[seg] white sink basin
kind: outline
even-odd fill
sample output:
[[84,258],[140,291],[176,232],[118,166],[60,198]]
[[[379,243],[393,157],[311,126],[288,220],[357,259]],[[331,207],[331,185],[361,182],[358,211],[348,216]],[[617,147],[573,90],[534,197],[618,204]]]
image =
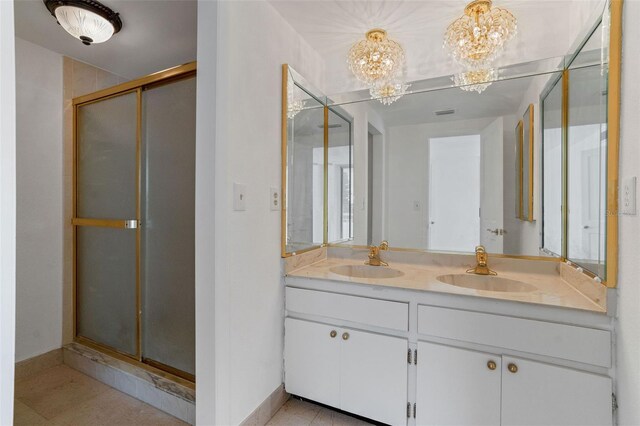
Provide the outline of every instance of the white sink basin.
[[330,268],[330,271],[337,274],[349,277],[378,279],[393,278],[399,277],[404,275],[403,272],[392,268],[381,266],[357,265],[343,265]]
[[518,281],[495,276],[466,274],[449,274],[436,277],[441,282],[455,286],[479,290],[498,292],[531,292],[536,290],[536,287],[530,284]]

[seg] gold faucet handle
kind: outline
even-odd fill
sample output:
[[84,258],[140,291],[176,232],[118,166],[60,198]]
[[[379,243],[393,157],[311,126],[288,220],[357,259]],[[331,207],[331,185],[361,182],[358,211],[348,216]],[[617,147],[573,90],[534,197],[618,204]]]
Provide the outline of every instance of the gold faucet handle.
[[389,248],[389,246],[388,241],[385,240],[380,243],[379,248],[381,250],[388,250]]

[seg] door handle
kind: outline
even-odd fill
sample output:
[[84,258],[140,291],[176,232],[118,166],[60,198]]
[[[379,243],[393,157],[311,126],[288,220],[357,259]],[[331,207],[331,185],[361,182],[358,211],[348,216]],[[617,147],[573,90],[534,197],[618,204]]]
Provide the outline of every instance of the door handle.
[[492,230],[493,229],[487,228],[486,230],[491,233],[495,234],[496,235],[503,235],[507,233],[508,232],[504,229],[497,228]]
[[141,227],[141,221],[133,219],[129,220],[96,219],[82,218],[73,218],[71,224],[74,226],[103,227],[125,229],[136,229]]

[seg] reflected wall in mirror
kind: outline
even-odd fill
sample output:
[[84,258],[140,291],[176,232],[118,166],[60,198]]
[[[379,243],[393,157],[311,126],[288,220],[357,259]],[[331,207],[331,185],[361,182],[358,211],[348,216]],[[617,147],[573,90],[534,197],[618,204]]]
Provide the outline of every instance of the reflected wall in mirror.
[[545,252],[559,257],[564,253],[563,244],[564,239],[563,232],[563,203],[564,190],[563,167],[565,154],[564,149],[564,115],[565,101],[564,90],[566,73],[563,73],[563,77],[551,82],[550,88],[543,94],[541,102],[542,150],[542,247]]
[[327,156],[328,154],[327,169],[327,210],[327,236],[326,241],[333,243],[338,243],[351,240],[353,233],[353,201],[352,196],[353,192],[352,129],[352,117],[340,107],[329,107],[327,125],[328,139]]
[[607,103],[608,63],[604,54],[608,42],[602,28],[607,26],[600,23],[595,29],[570,66],[568,72],[569,91],[568,102],[567,184],[568,200],[567,239],[567,258],[600,277],[606,277],[605,265],[606,257],[606,240],[605,235],[607,216]]
[[522,213],[520,217],[522,220],[532,222],[534,219],[534,131],[534,105],[530,104],[522,118],[522,150],[521,148],[522,158],[521,160],[522,168],[521,178],[522,180],[520,196],[522,205],[521,209]]
[[289,66],[283,65],[283,135],[282,216],[282,257],[321,246],[324,241],[324,209],[325,129],[325,101],[323,95],[312,87]]
[[[483,244],[490,253],[535,256],[540,256],[540,223],[518,220],[513,207],[517,205],[518,179],[515,165],[518,140],[513,130],[521,117],[527,115],[527,122],[523,129],[528,141],[522,149],[525,162],[523,183],[528,189],[524,196],[526,203],[525,218],[535,218],[533,198],[541,184],[533,181],[541,178],[534,163],[535,133],[540,132],[532,118],[542,91],[551,79],[558,79],[559,72],[493,82],[482,94],[452,88],[406,95],[391,105],[384,105],[375,100],[340,105],[353,118],[354,134],[354,177],[353,194],[354,204],[353,245],[377,244],[387,239],[392,247],[443,252],[472,252],[477,245]],[[339,214],[329,205],[329,218]],[[330,133],[329,144],[334,142]],[[562,213],[557,211],[559,222]]]

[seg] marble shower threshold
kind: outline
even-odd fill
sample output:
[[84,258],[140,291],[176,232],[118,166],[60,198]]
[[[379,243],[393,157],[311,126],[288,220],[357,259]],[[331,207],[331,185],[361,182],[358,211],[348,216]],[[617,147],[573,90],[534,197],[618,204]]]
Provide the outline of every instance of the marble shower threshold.
[[72,343],[63,347],[63,362],[68,366],[84,373],[95,379],[184,421],[191,424],[195,424],[195,390],[148,370],[118,359],[78,343]]

